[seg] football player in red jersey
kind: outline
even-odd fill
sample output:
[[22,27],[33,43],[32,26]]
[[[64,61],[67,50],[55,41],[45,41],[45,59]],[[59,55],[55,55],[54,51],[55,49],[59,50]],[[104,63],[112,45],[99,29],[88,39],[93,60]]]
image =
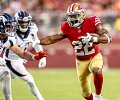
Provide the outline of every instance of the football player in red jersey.
[[[67,21],[62,23],[61,26],[61,32],[58,34],[57,34],[40,39],[40,41],[36,41],[41,45],[49,45],[53,43],[57,42],[66,38],[68,38],[74,50],[76,57],[76,65],[77,73],[80,84],[82,90],[82,94],[85,99],[90,100],[102,100],[100,93],[101,95],[101,93],[103,81],[102,69],[103,65],[103,59],[98,46],[99,43],[110,43],[111,41],[111,37],[108,31],[101,26],[101,22],[99,18],[95,16],[90,16],[92,17],[86,16],[84,7],[80,4],[76,3],[74,3],[70,5],[67,10]],[[94,77],[94,84],[96,92],[96,94],[92,93],[90,84],[91,82],[91,77],[92,73]]]

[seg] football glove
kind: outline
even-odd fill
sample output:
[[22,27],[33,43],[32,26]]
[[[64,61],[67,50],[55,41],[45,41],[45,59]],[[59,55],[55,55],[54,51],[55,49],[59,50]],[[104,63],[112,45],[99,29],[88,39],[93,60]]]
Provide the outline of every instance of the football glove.
[[34,55],[33,55],[32,59],[34,60],[38,60],[44,57],[48,57],[46,53],[47,52],[41,51],[38,52]]
[[90,41],[92,37],[89,33],[86,33],[86,36],[81,36],[82,42],[84,44],[88,44]]
[[46,57],[44,57],[40,59],[39,63],[38,67],[39,65],[39,68],[44,68],[46,65]]

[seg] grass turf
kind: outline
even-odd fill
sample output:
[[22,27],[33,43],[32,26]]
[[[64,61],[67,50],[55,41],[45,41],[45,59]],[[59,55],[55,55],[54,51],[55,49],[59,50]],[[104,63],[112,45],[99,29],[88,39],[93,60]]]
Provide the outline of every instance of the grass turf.
[[[36,83],[36,84],[45,100],[84,100],[83,96],[82,98],[80,87],[77,79],[76,70],[74,69],[36,69],[38,70],[32,69],[27,70],[32,74]],[[120,85],[119,87],[120,81],[120,70],[109,70],[104,72],[103,71],[104,79],[104,83],[102,92],[102,96],[106,98],[105,100],[120,100]],[[31,93],[29,91],[26,84],[21,80],[18,78],[14,79],[12,79],[12,90],[13,100],[35,100]],[[0,100],[4,100],[2,92],[0,90]],[[93,85],[92,83],[92,87],[93,89]],[[94,89],[93,90],[94,92]]]

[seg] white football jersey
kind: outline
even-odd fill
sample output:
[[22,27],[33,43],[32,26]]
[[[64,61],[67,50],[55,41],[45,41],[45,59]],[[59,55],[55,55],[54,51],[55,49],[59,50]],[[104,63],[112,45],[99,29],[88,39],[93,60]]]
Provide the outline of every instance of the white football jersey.
[[[38,29],[35,23],[31,23],[28,30],[27,34],[23,35],[23,36],[20,34],[19,33],[15,33],[15,39],[16,45],[17,45],[22,49],[25,51],[29,51],[30,47],[34,47],[32,45],[35,40],[36,42],[36,39],[38,39],[37,35]],[[5,58],[5,59],[12,60],[22,60],[22,58],[21,58],[16,54],[12,51],[10,50],[6,50],[4,54]]]
[[2,53],[3,49],[7,50],[8,49],[14,45],[15,45],[15,37],[7,37],[6,39],[2,41],[1,39],[0,42],[0,55]]
[[9,35],[7,39],[6,37],[6,39],[2,41],[1,39],[0,42],[0,48],[3,48],[8,49],[14,45],[15,43],[15,37],[9,37]]

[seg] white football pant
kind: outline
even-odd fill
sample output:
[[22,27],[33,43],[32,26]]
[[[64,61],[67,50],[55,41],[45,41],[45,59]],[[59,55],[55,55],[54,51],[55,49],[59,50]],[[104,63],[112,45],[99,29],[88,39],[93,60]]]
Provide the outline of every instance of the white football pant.
[[5,100],[12,100],[11,86],[11,78],[8,68],[7,68],[4,66],[0,66],[0,79],[2,87],[2,89],[4,96]]
[[35,96],[36,100],[44,100],[37,87],[31,74],[27,72],[27,71],[25,67],[26,66],[24,66],[22,61],[14,61],[6,60],[6,64],[9,69],[11,70],[12,74],[12,78],[16,78],[14,77],[17,76],[21,79],[26,82],[31,93]]

